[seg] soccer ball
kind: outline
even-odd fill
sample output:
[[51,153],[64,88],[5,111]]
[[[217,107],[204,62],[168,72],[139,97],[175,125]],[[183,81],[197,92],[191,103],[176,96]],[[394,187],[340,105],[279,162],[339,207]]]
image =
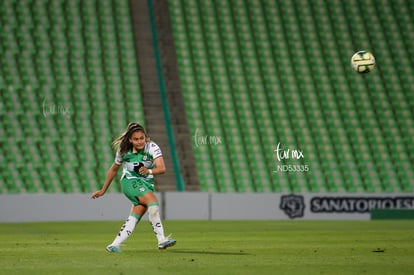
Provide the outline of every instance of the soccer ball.
[[351,61],[351,65],[354,71],[358,72],[359,73],[368,73],[372,71],[374,69],[375,65],[375,58],[372,53],[371,53],[367,51],[358,51],[352,56]]

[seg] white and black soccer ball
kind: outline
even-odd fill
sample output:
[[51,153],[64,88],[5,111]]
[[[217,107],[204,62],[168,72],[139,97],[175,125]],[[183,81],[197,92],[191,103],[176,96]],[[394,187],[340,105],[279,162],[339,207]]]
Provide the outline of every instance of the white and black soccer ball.
[[375,58],[371,52],[367,51],[357,51],[351,58],[351,65],[353,70],[359,73],[367,73],[371,72],[374,68],[376,63]]

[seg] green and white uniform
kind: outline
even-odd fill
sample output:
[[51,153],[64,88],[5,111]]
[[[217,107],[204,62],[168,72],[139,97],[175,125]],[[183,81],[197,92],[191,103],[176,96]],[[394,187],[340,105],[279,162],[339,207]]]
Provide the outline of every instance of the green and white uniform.
[[152,174],[144,175],[139,174],[138,171],[134,171],[140,164],[143,164],[145,168],[150,169],[154,168],[154,163],[155,159],[162,156],[161,150],[157,144],[151,141],[146,143],[143,149],[136,153],[133,153],[132,150],[123,155],[117,152],[114,163],[118,165],[123,165],[123,171],[121,181],[122,190],[125,195],[134,205],[138,205],[139,203],[138,197],[142,196],[149,192],[154,192],[154,177]]

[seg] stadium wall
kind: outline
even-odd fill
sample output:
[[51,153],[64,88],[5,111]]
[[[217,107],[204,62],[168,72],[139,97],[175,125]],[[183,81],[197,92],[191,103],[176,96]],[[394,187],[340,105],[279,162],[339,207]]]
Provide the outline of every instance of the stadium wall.
[[[194,192],[163,192],[157,194],[161,205],[163,218],[167,220],[287,220],[291,219],[300,220],[306,219],[311,220],[368,220],[373,209],[414,209],[414,194],[352,194],[346,193],[340,194],[289,194],[267,193],[216,193]],[[110,193],[105,196],[95,200],[91,199],[89,194],[30,194],[0,195],[0,222],[66,221],[124,220],[129,213],[130,203],[122,194]]]

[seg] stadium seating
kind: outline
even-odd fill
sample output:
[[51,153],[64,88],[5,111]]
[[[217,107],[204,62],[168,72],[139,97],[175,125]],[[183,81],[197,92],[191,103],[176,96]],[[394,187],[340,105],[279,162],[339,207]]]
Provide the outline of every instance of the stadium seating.
[[[1,63],[0,77],[1,103],[0,113],[2,124],[0,128],[1,160],[0,193],[43,192],[54,193],[89,192],[101,185],[113,156],[110,147],[110,141],[124,129],[126,119],[132,117],[143,122],[142,106],[128,2],[124,0],[114,2],[110,0],[89,1],[55,0],[7,0],[0,3],[1,21],[0,35]],[[129,100],[123,100],[128,96]]]
[[[413,148],[413,50],[410,44],[414,34],[410,11],[412,5],[405,1],[382,1],[385,5],[377,5],[371,1],[346,4],[342,1],[256,1],[252,0],[212,1],[168,0],[170,15],[188,121],[192,132],[199,132],[207,138],[218,136],[223,140],[221,146],[195,144],[195,154],[203,191],[279,192],[412,192],[414,184],[412,168],[414,163]],[[368,75],[359,75],[351,71],[348,60],[354,51],[366,48],[373,51],[378,61],[376,70]],[[301,150],[305,157],[298,160],[290,159],[279,162],[274,151],[279,141],[284,149]],[[276,172],[279,165],[309,167],[307,172]]]
[[[192,137],[197,170],[203,192],[376,192],[381,193],[414,192],[414,93],[414,49],[411,42],[414,38],[413,5],[411,1],[382,1],[380,6],[372,0],[347,2],[337,1],[300,0],[296,1],[218,0],[168,0],[170,16],[187,119]],[[100,185],[113,155],[109,146],[111,139],[124,129],[127,118],[144,121],[128,0],[2,0],[0,4],[0,121],[0,193],[53,193],[90,192]],[[354,74],[349,65],[350,56],[361,48],[373,51],[378,64],[372,73],[365,75]],[[278,159],[278,148],[282,150],[289,158]]]

